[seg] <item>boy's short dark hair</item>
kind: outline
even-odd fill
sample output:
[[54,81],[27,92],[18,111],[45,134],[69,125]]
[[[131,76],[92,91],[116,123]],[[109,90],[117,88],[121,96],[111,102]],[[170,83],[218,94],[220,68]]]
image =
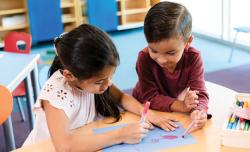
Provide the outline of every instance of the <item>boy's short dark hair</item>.
[[148,12],[145,18],[144,25],[144,32],[146,39],[148,43],[158,42],[162,40],[181,36],[185,42],[188,41],[189,36],[191,35],[192,23],[192,19],[191,15],[187,9],[186,8],[186,7],[180,4],[171,2],[160,2],[152,7]]

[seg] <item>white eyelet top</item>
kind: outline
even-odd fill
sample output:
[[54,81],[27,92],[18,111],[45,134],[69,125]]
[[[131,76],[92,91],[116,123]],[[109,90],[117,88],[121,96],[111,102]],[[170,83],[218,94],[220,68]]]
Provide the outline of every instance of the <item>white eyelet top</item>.
[[41,100],[46,100],[54,107],[64,111],[69,121],[69,130],[75,129],[93,121],[94,121],[96,114],[94,98],[94,94],[72,87],[68,84],[65,78],[61,73],[59,69],[50,77],[42,89],[34,106],[35,120],[35,124],[33,129],[24,143],[23,146],[32,144],[42,140],[50,138],[50,136],[46,120],[45,112],[41,106]]

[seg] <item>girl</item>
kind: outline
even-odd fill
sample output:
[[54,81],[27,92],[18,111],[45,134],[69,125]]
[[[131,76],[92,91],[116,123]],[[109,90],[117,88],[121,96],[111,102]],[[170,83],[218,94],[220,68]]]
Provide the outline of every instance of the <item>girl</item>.
[[[97,135],[89,135],[83,136],[71,133],[71,130],[82,126],[93,121],[97,114],[114,117],[119,121],[120,115],[118,104],[129,111],[139,115],[143,108],[143,106],[133,98],[121,92],[111,81],[112,76],[119,62],[119,56],[114,45],[108,36],[104,32],[90,25],[82,25],[68,33],[61,36],[55,40],[55,45],[57,54],[50,69],[49,74],[50,78],[46,83],[39,96],[35,105],[36,122],[34,128],[24,143],[26,145],[40,141],[51,137],[55,148],[57,152],[78,151],[95,151],[114,144],[125,143],[133,144],[140,142],[143,137],[147,134],[148,130],[152,126],[148,123],[139,123],[130,124],[120,129]],[[168,116],[154,111],[150,111],[148,117],[149,121],[154,124],[166,129],[171,125],[172,121]]]
[[[206,112],[208,108],[208,95],[205,87],[203,63],[202,61],[200,52],[194,48],[190,46],[193,39],[191,35],[192,23],[192,18],[186,7],[176,3],[170,2],[160,2],[152,7],[147,14],[144,23],[144,32],[148,45],[145,49],[140,52],[137,61],[136,68],[139,80],[133,91],[133,96],[138,100],[142,102],[149,100],[151,103],[151,108],[160,111],[166,111],[189,112],[191,118],[195,123],[196,128],[200,128],[204,126],[207,119]],[[176,129],[172,125],[171,130]]]

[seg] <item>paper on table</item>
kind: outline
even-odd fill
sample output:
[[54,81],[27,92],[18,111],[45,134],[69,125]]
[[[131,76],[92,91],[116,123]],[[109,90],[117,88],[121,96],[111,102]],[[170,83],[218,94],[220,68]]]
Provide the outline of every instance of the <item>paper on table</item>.
[[[175,131],[169,132],[167,132],[163,130],[156,127],[155,128],[154,130],[148,132],[147,136],[138,144],[131,144],[133,145],[127,144],[122,144],[116,145],[106,148],[101,151],[106,152],[111,152],[109,151],[116,152],[151,152],[163,149],[171,148],[180,146],[185,145],[192,144],[196,143],[196,140],[189,134],[184,138],[181,137],[185,129],[178,123],[179,129],[178,127]],[[108,128],[93,129],[96,134],[102,133],[120,128],[121,127],[125,125],[120,125],[119,126],[107,127]]]

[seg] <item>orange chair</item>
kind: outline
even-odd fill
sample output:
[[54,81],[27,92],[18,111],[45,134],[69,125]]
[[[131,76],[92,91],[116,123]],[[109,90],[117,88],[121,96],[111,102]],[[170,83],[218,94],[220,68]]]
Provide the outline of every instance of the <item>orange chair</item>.
[[[4,49],[6,52],[19,53],[29,54],[31,49],[32,42],[32,38],[30,34],[22,32],[11,32],[7,34],[4,40]],[[13,95],[17,100],[19,110],[21,115],[22,121],[25,121],[25,117],[24,110],[23,110],[20,98],[26,96],[26,93],[25,84],[23,80],[18,86],[12,93]],[[24,48],[20,48],[20,44],[21,42],[21,46],[25,46]]]
[[6,87],[0,85],[0,124],[2,124],[10,115],[12,111],[13,107],[13,99],[12,95],[7,88],[4,88]]
[[[1,85],[0,86],[0,125],[3,125],[4,137],[4,142],[5,140],[6,147],[8,151],[11,150],[15,149],[15,143],[13,129],[11,120],[11,113],[13,109],[13,98],[11,92],[5,87]],[[9,118],[10,116],[10,119],[7,118]]]

